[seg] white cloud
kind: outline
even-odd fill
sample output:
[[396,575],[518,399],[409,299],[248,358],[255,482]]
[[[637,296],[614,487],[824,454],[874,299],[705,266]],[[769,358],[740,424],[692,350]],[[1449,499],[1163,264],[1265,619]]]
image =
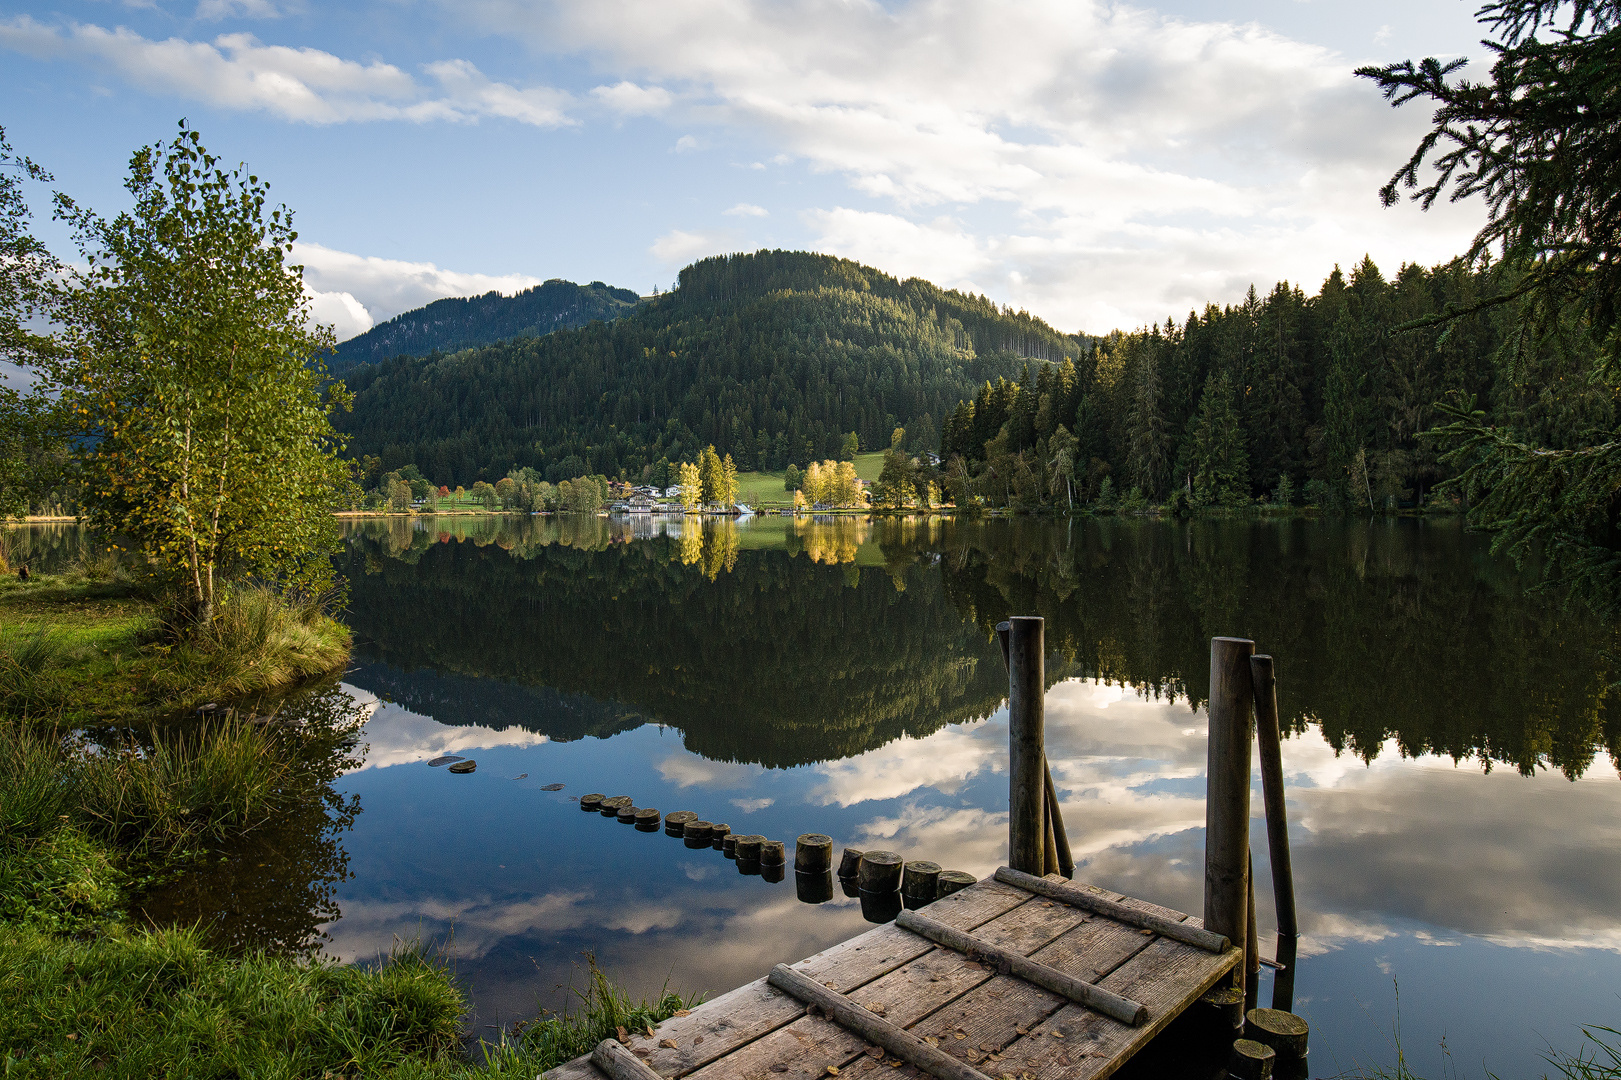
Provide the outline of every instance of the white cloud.
[[672,97],[666,89],[657,86],[645,87],[629,81],[621,81],[611,86],[604,85],[593,88],[590,95],[613,111],[626,115],[649,115],[664,111],[671,105]]
[[[1188,21],[1121,4],[1044,0],[1008,7],[953,0],[834,4],[818,0],[701,0],[676,6],[649,0],[608,0],[588,5],[520,0],[467,0],[454,10],[543,51],[584,54],[608,69],[676,87],[696,118],[771,144],[814,169],[842,174],[854,190],[887,205],[814,210],[818,247],[937,279],[968,280],[1069,328],[1101,329],[1184,312],[1209,300],[1236,299],[1252,280],[1264,287],[1282,275],[1314,287],[1333,265],[1370,253],[1390,267],[1404,260],[1439,261],[1463,249],[1480,216],[1476,205],[1445,206],[1429,214],[1379,208],[1375,190],[1413,146],[1426,120],[1421,111],[1392,112],[1374,89],[1350,74],[1358,59],[1246,24]],[[877,226],[876,237],[850,228]]]
[[195,13],[196,18],[204,20],[218,20],[235,17],[246,18],[279,18],[283,13],[276,5],[268,0],[200,0]]
[[672,151],[676,153],[683,153],[690,152],[698,148],[699,144],[697,139],[690,134],[681,136],[672,147]]
[[449,726],[392,704],[381,702],[367,691],[345,684],[344,689],[371,713],[360,735],[366,747],[362,762],[354,771],[423,763],[445,754],[465,755],[469,751],[493,747],[527,747],[540,745],[549,741],[546,736],[515,727],[499,731],[481,726]]
[[122,27],[112,30],[84,23],[52,28],[24,15],[0,24],[0,46],[40,58],[70,58],[116,74],[146,91],[196,100],[227,109],[268,111],[285,119],[314,124],[385,120],[474,122],[483,117],[500,117],[543,128],[573,124],[564,111],[571,100],[566,93],[547,87],[520,88],[490,80],[468,61],[450,60],[430,64],[424,69],[437,85],[427,85],[397,67],[377,60],[365,65],[317,49],[262,45],[251,34],[223,34],[210,43],[173,38],[155,42]]
[[329,292],[311,292],[311,321],[317,324],[332,326],[338,341],[346,340],[372,328],[376,321],[366,307],[349,292]]
[[769,212],[766,208],[753,204],[741,202],[724,211],[723,215],[741,217],[764,217],[769,216]]
[[699,257],[717,253],[726,240],[721,234],[673,230],[655,239],[649,250],[664,264],[677,266],[684,265]]
[[336,323],[340,340],[369,328],[373,324],[443,297],[477,295],[494,290],[509,295],[541,283],[539,278],[521,274],[493,275],[452,271],[428,262],[413,262],[358,255],[299,240],[294,246],[291,259],[304,265],[304,282],[314,298],[313,306],[317,321]]

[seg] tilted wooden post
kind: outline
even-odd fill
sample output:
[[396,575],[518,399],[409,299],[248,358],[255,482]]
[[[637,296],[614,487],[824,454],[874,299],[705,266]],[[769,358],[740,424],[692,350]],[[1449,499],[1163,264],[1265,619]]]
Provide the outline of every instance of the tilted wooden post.
[[1281,726],[1277,703],[1274,663],[1270,655],[1258,655],[1250,658],[1256,714],[1256,727],[1277,920],[1277,941],[1276,960],[1281,966],[1274,974],[1272,1008],[1287,1012],[1292,1009],[1298,931],[1281,757]]
[[[1239,945],[1248,939],[1250,772],[1253,702],[1250,657],[1255,653],[1253,640],[1218,637],[1211,639],[1204,907],[1204,927]],[[1234,968],[1237,984],[1242,986],[1247,964]]]
[[1013,617],[1009,621],[1008,648],[1010,747],[1010,867],[1038,877],[1055,868],[1045,866],[1046,828],[1045,805],[1044,704],[1044,620],[1040,617]]

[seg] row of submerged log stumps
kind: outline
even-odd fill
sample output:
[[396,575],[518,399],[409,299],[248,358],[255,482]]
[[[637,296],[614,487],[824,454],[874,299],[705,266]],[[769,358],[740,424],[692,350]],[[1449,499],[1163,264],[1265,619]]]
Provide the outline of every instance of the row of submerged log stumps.
[[[943,870],[938,864],[926,860],[904,861],[895,851],[864,851],[846,847],[838,867],[839,882],[844,896],[860,899],[863,917],[878,924],[893,921],[901,910],[918,908],[975,883],[978,878],[960,871]],[[701,820],[694,811],[676,811],[662,816],[656,808],[636,808],[630,795],[609,796],[593,793],[580,797],[580,809],[634,825],[639,831],[656,832],[661,824],[667,836],[681,838],[688,848],[712,848],[735,860],[740,874],[759,876],[772,883],[784,881],[787,870],[786,844],[755,834],[734,834],[728,824]],[[834,879],[831,836],[811,833],[798,836],[793,859],[797,898],[804,903],[819,904],[833,899]]]
[[[1233,984],[1214,988],[1202,1000],[1194,1024],[1233,1045],[1226,1071],[1242,1080],[1303,1080],[1307,1075],[1307,1022],[1291,1013],[1298,934],[1283,787],[1280,728],[1273,657],[1255,654],[1254,640],[1218,636],[1211,641],[1204,904],[1204,928],[1244,946],[1244,961],[1234,969]],[[1009,676],[1009,866],[1036,877],[1054,873],[1071,879],[1074,866],[1044,749],[1044,619],[1015,616],[995,627]],[[1250,849],[1251,738],[1258,744],[1278,926],[1276,955],[1271,1008],[1257,1008],[1260,959]]]

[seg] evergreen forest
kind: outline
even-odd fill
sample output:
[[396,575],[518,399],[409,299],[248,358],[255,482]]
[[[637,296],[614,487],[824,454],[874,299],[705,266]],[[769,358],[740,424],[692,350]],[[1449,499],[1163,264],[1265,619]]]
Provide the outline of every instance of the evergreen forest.
[[361,364],[378,362],[400,355],[424,356],[436,352],[452,352],[514,337],[534,337],[585,325],[594,320],[610,321],[633,309],[641,300],[635,292],[594,281],[584,287],[558,278],[507,297],[493,290],[480,296],[444,298],[395,317],[339,344],[328,368],[335,373],[345,372]]
[[354,412],[340,419],[355,457],[376,456],[384,473],[413,465],[435,485],[470,486],[528,467],[552,483],[587,474],[675,483],[673,464],[695,461],[711,445],[747,471],[839,458],[852,432],[862,447],[888,447],[895,427],[906,427],[913,453],[937,448],[941,418],[985,381],[1016,377],[1026,363],[1053,364],[1089,352],[1090,338],[1061,334],[1037,318],[917,279],[903,281],[848,260],[802,252],[765,251],[702,260],[682,270],[676,290],[641,304],[619,319],[443,354],[403,356],[360,366],[344,375],[355,396]]
[[1442,459],[1447,447],[1425,433],[1445,421],[1440,405],[1474,403],[1500,423],[1552,448],[1576,445],[1613,426],[1615,410],[1607,390],[1575,377],[1592,362],[1579,346],[1512,371],[1499,359],[1510,312],[1496,305],[1438,325],[1422,322],[1444,311],[1469,309],[1501,290],[1499,269],[1455,261],[1429,268],[1408,263],[1389,278],[1366,257],[1345,274],[1337,266],[1313,295],[1285,281],[1262,296],[1252,287],[1244,301],[1102,339],[1096,350],[1075,364],[1028,365],[1016,380],[987,383],[946,417],[942,450],[959,499],[965,490],[991,504],[1026,508],[1088,504],[1104,508],[1153,504],[1199,507],[1308,502],[1326,509],[1378,509],[1435,504],[1436,486],[1458,471]]

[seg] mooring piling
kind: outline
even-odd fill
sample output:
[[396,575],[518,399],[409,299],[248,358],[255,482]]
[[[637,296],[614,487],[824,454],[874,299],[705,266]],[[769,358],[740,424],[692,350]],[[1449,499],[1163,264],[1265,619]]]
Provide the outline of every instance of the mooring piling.
[[1017,616],[1008,619],[1009,716],[1010,734],[1009,864],[1014,868],[1041,877],[1046,871],[1045,757],[1044,752],[1044,621],[1041,617]]
[[1288,1012],[1292,1007],[1298,930],[1281,756],[1281,725],[1277,701],[1274,659],[1269,655],[1255,655],[1250,660],[1256,716],[1256,730],[1277,922],[1276,960],[1279,966],[1273,978],[1272,1009]]
[[[1248,939],[1250,768],[1253,697],[1250,658],[1254,653],[1253,640],[1217,636],[1211,640],[1208,747],[1204,908],[1204,927],[1240,946]],[[1242,987],[1247,965],[1238,964],[1234,980]]]

